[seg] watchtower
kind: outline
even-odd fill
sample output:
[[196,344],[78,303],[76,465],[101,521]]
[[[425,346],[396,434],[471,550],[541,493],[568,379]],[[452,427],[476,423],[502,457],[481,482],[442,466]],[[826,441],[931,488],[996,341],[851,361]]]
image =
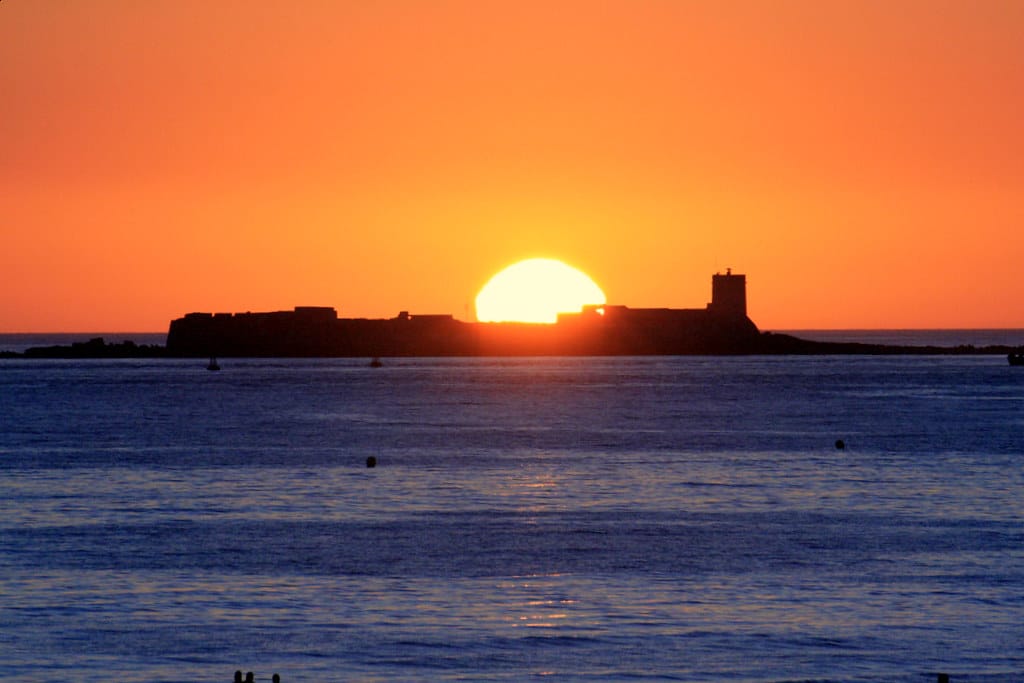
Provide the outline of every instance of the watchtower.
[[731,273],[731,269],[727,269],[726,275],[715,273],[712,278],[712,300],[708,307],[708,311],[717,315],[733,317],[747,317],[746,302],[745,275]]

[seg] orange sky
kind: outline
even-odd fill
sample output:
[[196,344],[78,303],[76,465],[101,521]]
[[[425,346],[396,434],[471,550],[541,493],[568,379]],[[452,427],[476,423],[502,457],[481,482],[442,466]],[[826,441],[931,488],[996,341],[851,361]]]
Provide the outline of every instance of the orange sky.
[[2,0],[0,7],[0,331],[159,331],[188,311],[288,310],[296,305],[334,305],[342,316],[390,317],[403,310],[473,319],[472,300],[490,275],[516,260],[537,256],[560,258],[593,276],[613,304],[702,308],[710,296],[710,274],[728,267],[747,274],[750,316],[763,329],[897,327],[1024,327],[1024,1],[858,0],[399,1],[121,0]]

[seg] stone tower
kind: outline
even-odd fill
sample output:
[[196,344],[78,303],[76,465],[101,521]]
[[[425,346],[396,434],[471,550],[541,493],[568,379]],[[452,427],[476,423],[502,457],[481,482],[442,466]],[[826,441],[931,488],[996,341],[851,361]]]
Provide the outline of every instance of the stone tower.
[[731,273],[731,269],[727,269],[726,274],[714,274],[712,278],[712,300],[708,307],[708,311],[716,315],[732,317],[745,318],[747,314],[746,303],[746,290],[745,275]]

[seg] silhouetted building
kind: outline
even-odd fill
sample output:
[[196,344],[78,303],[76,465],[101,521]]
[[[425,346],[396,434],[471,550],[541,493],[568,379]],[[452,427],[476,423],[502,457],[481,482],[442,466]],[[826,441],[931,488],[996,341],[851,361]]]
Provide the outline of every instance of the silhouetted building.
[[731,269],[727,269],[726,275],[716,274],[712,276],[712,301],[708,306],[708,310],[717,315],[743,317],[747,316],[746,299],[746,286],[745,275],[735,275],[731,273]]
[[746,277],[729,272],[712,277],[712,300],[705,309],[633,308],[613,305],[587,306],[579,313],[561,314],[556,324],[498,323],[472,323],[455,320],[452,315],[411,315],[405,310],[393,319],[340,319],[332,307],[297,307],[292,311],[260,313],[192,313],[171,322],[167,340],[168,353],[181,356],[314,356],[337,357],[435,356],[598,355],[709,354],[757,352],[760,334],[755,324],[746,315]]

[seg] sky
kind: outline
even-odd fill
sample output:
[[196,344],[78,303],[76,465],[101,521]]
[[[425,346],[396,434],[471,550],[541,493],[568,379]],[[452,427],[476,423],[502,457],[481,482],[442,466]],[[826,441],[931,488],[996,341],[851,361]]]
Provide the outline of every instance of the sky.
[[510,0],[346,2],[342,0],[0,0],[0,332],[159,331],[189,311],[283,311],[298,305],[334,306],[342,317],[392,317],[402,310],[474,320],[473,299],[491,275],[521,258],[555,257],[591,275],[614,305],[701,308],[709,301],[711,274],[728,269],[747,275],[749,315],[763,329],[1024,327],[1024,3],[1017,0]]

